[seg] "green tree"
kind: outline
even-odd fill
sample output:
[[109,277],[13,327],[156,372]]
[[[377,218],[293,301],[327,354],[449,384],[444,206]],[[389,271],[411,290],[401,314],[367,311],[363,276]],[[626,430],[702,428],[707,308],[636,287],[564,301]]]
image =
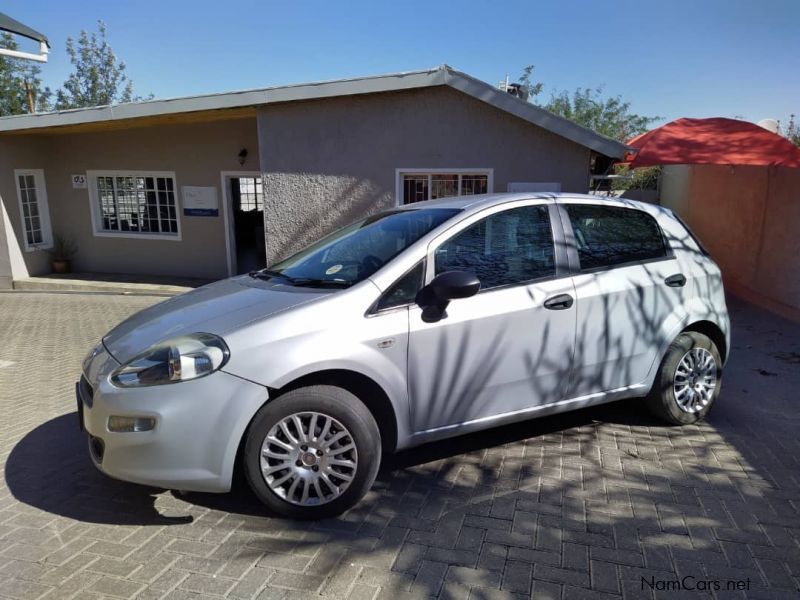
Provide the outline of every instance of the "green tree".
[[98,31],[90,33],[82,29],[77,41],[71,37],[67,39],[67,52],[74,69],[56,95],[56,109],[66,109],[97,106],[131,101],[141,99],[133,97],[133,83],[127,76],[125,63],[118,60],[107,40],[107,27],[102,21],[98,21]]
[[534,102],[535,97],[539,95],[543,90],[544,84],[541,82],[534,81],[533,77],[533,73],[535,69],[535,65],[528,65],[523,70],[523,74],[519,77],[518,82],[521,86],[523,90],[527,92],[529,101]]
[[[4,56],[0,56],[0,116],[4,116],[49,110],[51,93],[50,89],[42,86],[42,82],[40,78],[41,68],[32,61]],[[18,45],[12,35],[4,32],[0,37],[0,47],[11,50],[18,50]]]
[[631,112],[631,105],[619,96],[609,97],[604,96],[602,87],[592,88],[579,88],[573,93],[566,91],[554,91],[547,102],[537,102],[536,98],[544,90],[544,84],[533,80],[534,65],[529,65],[524,69],[519,81],[523,88],[529,92],[529,100],[547,110],[606,136],[623,142],[648,130],[654,122],[661,120],[659,116],[649,117]]
[[632,113],[630,109],[630,103],[623,100],[620,96],[604,98],[600,87],[594,89],[586,88],[579,88],[572,94],[566,91],[554,93],[549,101],[544,107],[551,112],[608,137],[624,142],[631,138],[647,131],[654,122],[661,120],[658,116],[650,117]]
[[794,144],[800,148],[800,126],[795,120],[795,114],[791,114],[786,128],[785,137]]

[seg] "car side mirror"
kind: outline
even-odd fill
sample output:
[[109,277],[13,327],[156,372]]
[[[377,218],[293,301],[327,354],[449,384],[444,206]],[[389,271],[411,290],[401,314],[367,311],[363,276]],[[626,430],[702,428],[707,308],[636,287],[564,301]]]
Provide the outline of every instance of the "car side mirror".
[[418,292],[416,299],[417,304],[423,308],[422,317],[424,322],[436,322],[447,317],[446,309],[451,300],[472,297],[480,290],[480,281],[474,274],[460,271],[448,271],[437,276],[427,285]]

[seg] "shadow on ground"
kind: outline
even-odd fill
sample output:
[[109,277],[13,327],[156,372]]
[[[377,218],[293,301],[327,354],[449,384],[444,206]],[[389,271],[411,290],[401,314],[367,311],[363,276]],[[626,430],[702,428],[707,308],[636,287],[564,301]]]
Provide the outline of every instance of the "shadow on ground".
[[[69,413],[46,422],[25,435],[13,449],[6,462],[5,477],[8,488],[17,500],[47,512],[89,523],[135,525],[158,525],[181,524],[191,521],[191,517],[165,517],[154,508],[154,498],[164,490],[115,480],[99,472],[89,458],[85,433],[79,431],[77,413]],[[384,456],[376,485],[387,484],[396,471],[483,450],[597,422],[647,426],[661,424],[646,413],[644,407],[636,400],[626,400],[597,407],[522,422],[429,444],[394,454]],[[256,516],[274,517],[251,492],[238,472],[232,490],[229,494],[173,493],[188,502],[226,512]]]

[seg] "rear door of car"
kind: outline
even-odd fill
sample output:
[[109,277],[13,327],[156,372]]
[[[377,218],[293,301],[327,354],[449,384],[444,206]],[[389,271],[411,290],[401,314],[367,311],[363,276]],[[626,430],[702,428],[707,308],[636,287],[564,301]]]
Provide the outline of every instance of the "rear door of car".
[[575,355],[567,396],[573,398],[641,385],[646,380],[650,369],[663,343],[663,323],[674,310],[681,310],[688,292],[687,280],[655,217],[639,208],[614,201],[587,203],[576,200],[559,200],[559,209],[566,236],[576,295],[577,321]]

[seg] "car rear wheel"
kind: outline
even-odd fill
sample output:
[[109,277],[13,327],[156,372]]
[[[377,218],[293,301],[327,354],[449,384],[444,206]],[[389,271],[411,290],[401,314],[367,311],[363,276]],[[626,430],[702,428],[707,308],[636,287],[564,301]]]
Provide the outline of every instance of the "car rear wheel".
[[703,334],[695,332],[683,332],[671,344],[662,362],[653,386],[647,398],[647,403],[651,411],[660,418],[672,424],[680,425],[693,423],[702,419],[707,415],[720,392],[722,371],[722,363],[719,352],[712,340]]
[[381,457],[381,442],[378,427],[371,413],[359,399],[346,390],[332,386],[312,386],[293,390],[264,405],[255,416],[248,430],[244,451],[244,470],[250,486],[261,501],[277,513],[290,518],[315,519],[338,515],[355,505],[369,490],[376,477]]

